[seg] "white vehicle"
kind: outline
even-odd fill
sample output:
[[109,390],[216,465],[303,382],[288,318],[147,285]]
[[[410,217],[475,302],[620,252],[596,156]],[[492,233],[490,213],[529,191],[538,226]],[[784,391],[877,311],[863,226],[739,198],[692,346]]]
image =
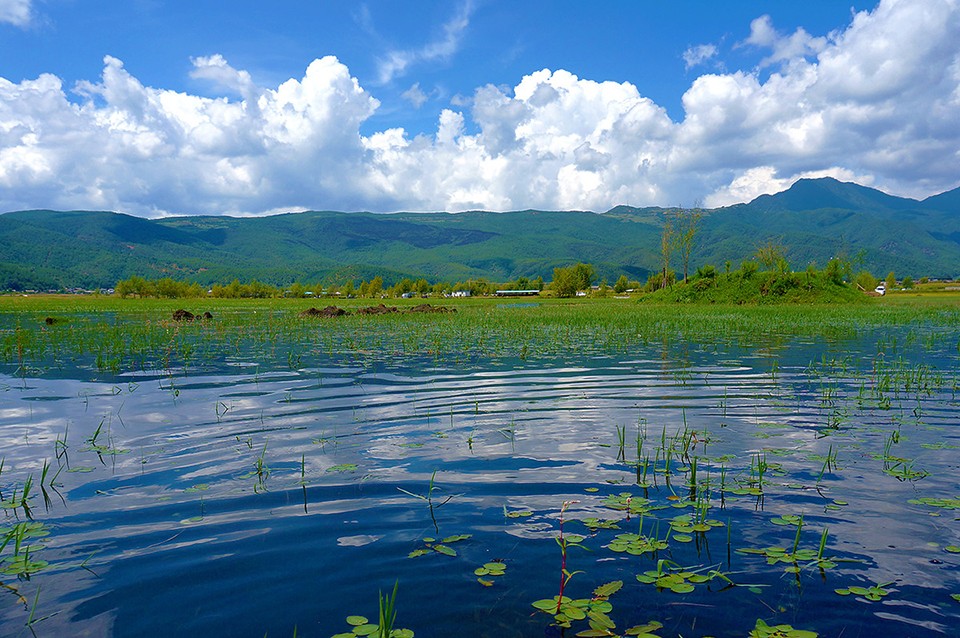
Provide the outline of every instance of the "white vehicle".
[[886,284],[882,283],[875,288],[875,292],[882,296],[885,295],[886,290],[885,285]]

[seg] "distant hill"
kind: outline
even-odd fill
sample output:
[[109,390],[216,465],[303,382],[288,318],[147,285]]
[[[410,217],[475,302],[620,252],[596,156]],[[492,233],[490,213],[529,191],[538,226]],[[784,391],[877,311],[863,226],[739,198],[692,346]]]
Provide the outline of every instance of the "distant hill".
[[[551,278],[553,268],[581,261],[595,265],[598,275],[611,283],[622,274],[640,280],[659,268],[660,236],[666,209],[619,206],[604,213],[546,211],[376,214],[321,211],[248,218],[219,216],[179,217],[151,220],[110,212],[33,210],[0,214],[0,289],[43,289],[107,287],[134,274],[154,279],[164,276],[206,284],[255,279],[280,286],[294,281],[340,283],[382,275],[388,283],[406,276],[448,282],[480,277],[501,283],[522,276]],[[800,180],[783,193],[762,196],[747,204],[704,211],[691,264],[737,265],[769,239],[786,247],[788,260],[798,270],[840,255],[881,276],[891,270],[903,275],[954,276],[960,274],[960,188],[921,201],[891,196],[870,188],[825,178]]]

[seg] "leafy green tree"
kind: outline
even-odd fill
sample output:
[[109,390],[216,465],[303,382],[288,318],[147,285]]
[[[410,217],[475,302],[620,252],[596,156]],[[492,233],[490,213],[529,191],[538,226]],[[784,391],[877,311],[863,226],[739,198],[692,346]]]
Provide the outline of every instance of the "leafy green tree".
[[493,288],[490,282],[485,278],[481,277],[473,281],[472,288],[474,295],[486,295],[491,293]]
[[843,281],[849,270],[849,264],[846,264],[839,259],[833,258],[828,261],[824,270],[824,274],[828,281],[838,285],[843,283]]
[[576,282],[577,290],[587,290],[591,287],[595,274],[593,266],[579,262],[573,267],[574,275]]
[[557,297],[573,297],[577,291],[577,277],[573,267],[567,267],[565,268],[559,267],[554,269],[553,280],[551,286]]
[[279,290],[272,286],[254,279],[248,284],[245,287],[243,296],[255,298],[267,298],[279,296]]
[[644,292],[651,292],[665,288],[675,283],[676,280],[674,271],[668,270],[666,274],[666,280],[664,280],[664,275],[660,272],[651,273],[648,278],[646,283],[643,287]]
[[238,279],[234,279],[232,282],[225,287],[225,297],[230,298],[241,298],[242,287]]
[[905,289],[909,290],[914,288],[914,283],[912,277],[908,275],[909,276],[904,276],[901,282],[901,286]]
[[694,276],[698,279],[715,279],[718,273],[713,265],[707,264],[698,268]]
[[758,272],[759,266],[756,261],[748,260],[741,263],[738,273],[741,279],[749,279]]
[[856,275],[854,282],[856,286],[865,291],[872,291],[877,287],[878,281],[869,271],[863,270]]
[[414,287],[414,282],[409,278],[403,278],[393,286],[393,294],[398,297],[403,295],[412,291]]
[[115,283],[114,290],[114,294],[122,298],[125,298],[133,294],[133,286],[129,280],[121,280]]
[[156,281],[153,285],[157,297],[162,298],[168,298],[172,299],[181,297],[179,284],[170,277],[165,277]]
[[594,269],[592,265],[579,262],[573,266],[567,267],[559,267],[554,269],[554,274],[553,281],[551,285],[555,293],[559,297],[571,297],[575,295],[577,291],[584,290],[588,290],[591,286],[594,275]]
[[476,279],[469,279],[464,282],[457,281],[452,288],[453,291],[469,291],[472,296],[476,296],[488,294],[490,290],[490,283],[484,278],[480,278]]
[[621,275],[616,281],[613,289],[616,294],[621,294],[627,291],[629,287],[628,279],[626,275]]
[[896,277],[894,271],[891,270],[887,275],[885,280],[885,284],[888,290],[892,290],[897,282]]
[[378,275],[371,280],[369,285],[368,292],[369,296],[375,298],[380,296],[383,290],[383,281],[382,277]]

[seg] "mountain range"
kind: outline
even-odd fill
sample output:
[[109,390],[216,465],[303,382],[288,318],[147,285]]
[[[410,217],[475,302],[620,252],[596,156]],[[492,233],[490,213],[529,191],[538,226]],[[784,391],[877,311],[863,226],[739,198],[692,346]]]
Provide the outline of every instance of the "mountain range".
[[[133,274],[152,279],[167,277],[206,284],[256,280],[274,284],[360,281],[380,274],[387,283],[406,277],[453,282],[482,277],[500,283],[522,276],[551,278],[553,269],[580,261],[594,265],[599,278],[612,282],[622,274],[641,280],[661,266],[661,230],[672,209],[618,206],[606,212],[550,211],[379,214],[356,212],[311,211],[258,217],[194,216],[146,219],[115,212],[30,210],[0,214],[0,289],[17,290],[109,287]],[[783,192],[759,197],[749,203],[702,211],[690,265],[713,264],[719,268],[751,258],[759,246],[771,241],[784,247],[789,264],[797,270],[838,256],[883,277],[890,269],[901,275],[944,277],[960,276],[960,188],[918,201],[830,178],[802,179]],[[671,267],[683,270],[675,254]]]

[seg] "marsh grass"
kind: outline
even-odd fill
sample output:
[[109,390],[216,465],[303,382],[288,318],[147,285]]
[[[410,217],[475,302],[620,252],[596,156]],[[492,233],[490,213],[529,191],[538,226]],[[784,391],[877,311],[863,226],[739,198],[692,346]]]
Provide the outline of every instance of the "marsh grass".
[[[673,304],[639,304],[630,300],[543,300],[535,313],[500,307],[486,299],[447,301],[458,313],[432,314],[355,315],[333,319],[304,319],[297,315],[311,300],[204,300],[200,303],[214,313],[213,321],[178,323],[169,318],[181,301],[102,298],[6,297],[0,308],[0,361],[12,365],[24,376],[28,370],[88,369],[111,374],[124,370],[179,370],[214,365],[225,357],[254,359],[273,369],[307,366],[319,354],[362,360],[397,357],[423,356],[463,362],[492,357],[530,360],[580,354],[625,353],[638,346],[661,345],[665,355],[682,361],[685,343],[743,345],[776,351],[789,336],[836,342],[874,333],[881,337],[893,327],[927,326],[916,338],[933,348],[957,348],[957,339],[949,337],[948,327],[960,323],[960,305],[917,304],[833,306],[685,306]],[[70,315],[76,318],[62,325],[46,326],[42,319],[49,314]],[[369,304],[369,300],[345,300],[337,303],[352,310]],[[885,352],[900,347],[893,338],[877,339]],[[419,300],[397,300],[397,306],[409,305]],[[783,374],[773,365],[774,380]]]

